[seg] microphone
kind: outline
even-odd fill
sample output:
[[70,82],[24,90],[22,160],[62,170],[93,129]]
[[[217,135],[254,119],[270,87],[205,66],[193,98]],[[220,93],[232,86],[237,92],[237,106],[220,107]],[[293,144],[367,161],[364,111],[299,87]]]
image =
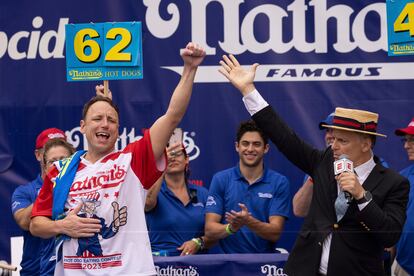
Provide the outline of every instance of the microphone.
[[[352,172],[354,171],[353,166],[353,162],[350,160],[349,160],[347,155],[345,154],[341,154],[343,155],[340,155],[339,159],[334,162],[334,172],[335,176],[336,176],[344,172]],[[344,191],[344,194],[347,200],[347,202],[348,204],[352,202],[353,198],[351,194],[347,191]]]

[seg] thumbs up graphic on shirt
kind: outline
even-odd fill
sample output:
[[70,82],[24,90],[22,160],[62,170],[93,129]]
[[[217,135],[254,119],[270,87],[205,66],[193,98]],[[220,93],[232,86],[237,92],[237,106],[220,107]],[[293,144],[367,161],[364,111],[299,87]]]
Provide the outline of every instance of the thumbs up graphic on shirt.
[[119,208],[119,206],[118,202],[115,201],[111,203],[114,210],[113,219],[113,227],[116,232],[119,230],[119,227],[124,226],[127,222],[127,206],[123,206],[122,208]]

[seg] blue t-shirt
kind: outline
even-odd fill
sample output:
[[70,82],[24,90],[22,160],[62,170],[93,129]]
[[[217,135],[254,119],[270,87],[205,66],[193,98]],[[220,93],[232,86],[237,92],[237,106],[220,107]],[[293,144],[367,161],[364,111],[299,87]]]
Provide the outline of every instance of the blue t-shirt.
[[[206,206],[206,213],[213,213],[221,215],[221,223],[226,224],[225,213],[232,210],[236,211],[240,211],[239,203],[244,203],[253,217],[263,222],[269,222],[269,216],[282,216],[288,219],[290,204],[290,198],[289,183],[286,177],[272,170],[265,169],[262,177],[252,184],[249,184],[242,175],[238,165],[237,166],[217,173],[214,175],[210,186],[209,195]],[[249,229],[247,226],[243,226],[239,231],[232,235],[220,240],[221,249],[226,253],[270,253],[275,252],[275,244],[260,237]]]
[[204,211],[208,193],[206,188],[190,184],[187,185],[190,198],[190,202],[186,205],[181,202],[168,187],[163,181],[157,200],[157,205],[150,211],[146,213],[146,220],[153,252],[167,251],[169,256],[181,255],[181,251],[177,250],[184,242],[203,235],[204,231],[205,213]]
[[407,208],[407,218],[399,241],[397,245],[397,254],[396,258],[399,265],[405,269],[410,275],[414,275],[414,164],[399,172],[410,181],[410,189],[409,200]]
[[[22,269],[20,271],[20,275],[22,276],[29,275],[27,276],[39,275],[40,265],[40,255],[39,253],[41,249],[42,239],[37,237],[32,236],[30,232],[23,230],[24,245],[23,246],[23,254],[21,264]],[[43,182],[39,174],[39,176],[31,182],[25,185],[22,185],[16,188],[12,196],[12,213],[15,214],[15,212],[19,210],[27,207],[31,205],[35,200],[38,194]]]

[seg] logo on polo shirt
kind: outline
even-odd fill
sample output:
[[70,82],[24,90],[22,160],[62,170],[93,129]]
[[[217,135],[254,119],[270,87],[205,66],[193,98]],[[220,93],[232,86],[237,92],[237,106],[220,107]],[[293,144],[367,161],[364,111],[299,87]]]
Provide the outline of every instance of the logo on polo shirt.
[[21,204],[20,202],[16,201],[12,203],[12,209],[14,210],[17,206]]
[[208,196],[206,204],[206,206],[210,206],[217,205],[217,204],[213,196]]
[[201,202],[197,202],[199,203],[193,203],[192,205],[195,207],[204,207],[204,204]]
[[273,198],[273,195],[270,193],[263,193],[259,192],[258,195],[258,197],[263,198],[270,198],[268,199]]

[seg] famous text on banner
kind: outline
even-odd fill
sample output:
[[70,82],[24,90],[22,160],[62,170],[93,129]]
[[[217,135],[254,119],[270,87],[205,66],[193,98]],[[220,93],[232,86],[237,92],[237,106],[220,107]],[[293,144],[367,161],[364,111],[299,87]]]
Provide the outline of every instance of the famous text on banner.
[[414,55],[414,2],[409,0],[386,0],[387,17],[388,39],[388,56],[410,55]]
[[68,24],[65,26],[66,34],[66,54],[67,76],[68,81],[112,80],[123,79],[143,79],[142,40],[141,22],[115,22],[113,23]]

